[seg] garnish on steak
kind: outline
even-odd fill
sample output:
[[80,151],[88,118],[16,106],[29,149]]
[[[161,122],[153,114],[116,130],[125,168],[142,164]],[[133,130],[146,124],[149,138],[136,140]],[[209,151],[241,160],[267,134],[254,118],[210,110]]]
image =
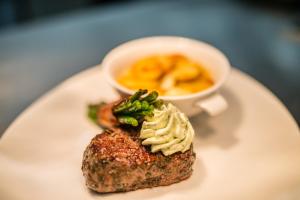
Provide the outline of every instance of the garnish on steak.
[[[93,121],[99,125],[107,128],[104,132],[95,136],[85,150],[83,157],[82,170],[86,180],[87,187],[95,191],[102,193],[128,191],[159,186],[169,185],[184,180],[191,176],[192,172],[192,168],[195,158],[191,143],[182,145],[183,141],[190,139],[193,135],[180,134],[180,130],[188,132],[188,126],[178,125],[173,129],[165,129],[161,126],[173,125],[170,123],[176,123],[177,118],[180,119],[179,113],[174,108],[164,104],[161,100],[157,100],[157,95],[154,91],[146,96],[147,90],[140,90],[132,96],[120,101],[99,106],[89,107],[93,109]],[[148,141],[154,141],[155,144],[147,142],[143,144],[148,133],[151,135]],[[166,120],[172,117],[171,113],[172,109],[176,111],[172,120]],[[146,134],[141,135],[141,129],[146,130]],[[163,121],[158,124],[160,118],[168,121]],[[156,144],[157,141],[165,143]],[[178,121],[178,123],[183,123],[183,121]],[[162,134],[160,138],[157,134]],[[156,148],[158,144],[160,148]],[[170,134],[173,130],[174,133]],[[126,120],[123,120],[125,116]],[[152,151],[154,147],[155,151]]]
[[145,116],[149,116],[153,115],[154,109],[159,107],[163,104],[162,100],[157,100],[158,94],[156,91],[153,91],[144,97],[141,96],[147,94],[147,90],[142,90],[140,89],[133,95],[128,98],[126,98],[123,100],[113,108],[113,112],[120,124],[127,124],[133,126],[137,126],[140,124],[139,123],[143,122]]

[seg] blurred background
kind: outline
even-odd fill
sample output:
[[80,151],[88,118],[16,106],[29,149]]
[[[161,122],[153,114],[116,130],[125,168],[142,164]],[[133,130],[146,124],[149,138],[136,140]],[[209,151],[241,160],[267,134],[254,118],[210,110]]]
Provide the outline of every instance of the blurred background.
[[0,0],[0,136],[19,114],[36,99],[65,79],[76,73],[99,63],[104,56],[110,49],[123,42],[136,38],[155,35],[176,35],[194,38],[210,43],[224,52],[229,58],[233,66],[249,74],[262,83],[280,98],[292,113],[299,124],[300,121],[300,1],[296,0],[231,0],[216,1],[212,0],[83,0]]

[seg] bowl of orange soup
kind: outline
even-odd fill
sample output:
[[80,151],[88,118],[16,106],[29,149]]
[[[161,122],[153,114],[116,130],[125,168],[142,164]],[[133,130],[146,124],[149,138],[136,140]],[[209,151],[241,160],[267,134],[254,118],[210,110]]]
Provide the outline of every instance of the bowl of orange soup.
[[109,52],[103,60],[102,65],[108,83],[122,95],[130,95],[139,89],[147,89],[151,91],[155,90],[159,93],[161,98],[174,104],[189,116],[192,116],[204,111],[213,116],[219,114],[227,108],[226,100],[218,92],[219,88],[223,85],[227,78],[230,71],[230,65],[228,59],[218,50],[214,47],[206,43],[196,40],[187,38],[171,36],[154,37],[142,38],[124,43]]

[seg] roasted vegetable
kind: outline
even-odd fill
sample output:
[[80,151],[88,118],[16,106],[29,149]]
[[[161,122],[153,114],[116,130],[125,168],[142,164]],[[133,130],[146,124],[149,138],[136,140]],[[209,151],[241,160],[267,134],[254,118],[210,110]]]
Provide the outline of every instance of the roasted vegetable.
[[97,104],[92,104],[88,105],[88,110],[87,114],[89,119],[95,123],[97,124],[97,117],[98,117],[97,115],[98,111],[100,108],[101,107],[106,104],[105,102],[101,102]]

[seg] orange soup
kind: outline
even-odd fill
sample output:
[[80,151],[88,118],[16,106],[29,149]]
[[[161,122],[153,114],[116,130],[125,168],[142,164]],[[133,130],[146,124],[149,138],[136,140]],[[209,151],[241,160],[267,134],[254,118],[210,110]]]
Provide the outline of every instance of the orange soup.
[[182,55],[176,54],[170,55],[155,55],[143,58],[137,61],[131,66],[126,69],[117,79],[120,84],[128,88],[133,90],[137,90],[141,88],[150,90],[154,90],[158,91],[162,95],[172,95],[170,96],[179,95],[183,95],[195,93],[206,89],[212,86],[213,82],[212,78],[210,74],[201,64],[197,63],[190,59]]

